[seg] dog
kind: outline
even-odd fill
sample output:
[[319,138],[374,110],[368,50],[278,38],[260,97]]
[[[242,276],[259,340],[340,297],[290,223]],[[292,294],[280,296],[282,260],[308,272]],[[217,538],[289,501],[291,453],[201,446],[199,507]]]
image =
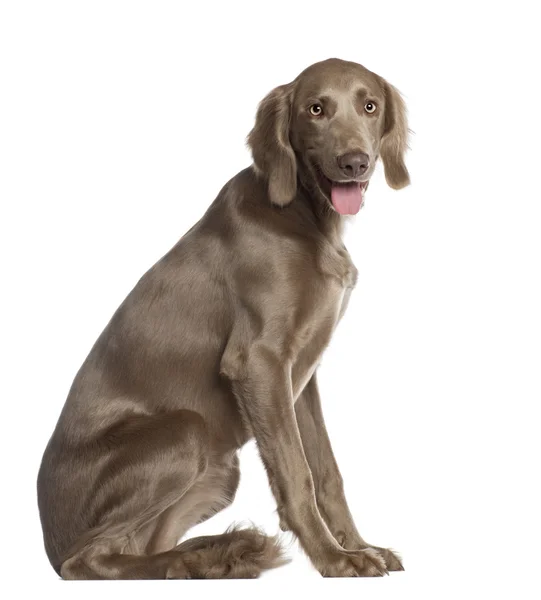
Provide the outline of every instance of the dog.
[[142,277],[112,317],[79,370],[42,459],[38,477],[38,501],[46,551],[52,567],[65,579],[251,578],[286,561],[279,541],[255,528],[233,528],[220,535],[199,537],[178,543],[190,527],[205,520],[231,503],[239,481],[238,449],[255,438],[277,506],[281,529],[292,531],[318,572],[327,577],[377,576],[404,568],[393,551],[367,544],[357,531],[344,495],[343,483],[324,424],[316,375],[321,356],[345,310],[358,273],[342,241],[343,218],[359,211],[378,159],[382,161],[387,184],[398,190],[410,182],[404,160],[408,134],[405,105],[398,91],[378,75],[353,62],[331,59],[309,66],[291,83],[274,88],[261,102],[248,141],[254,163],[228,181],[200,221]]

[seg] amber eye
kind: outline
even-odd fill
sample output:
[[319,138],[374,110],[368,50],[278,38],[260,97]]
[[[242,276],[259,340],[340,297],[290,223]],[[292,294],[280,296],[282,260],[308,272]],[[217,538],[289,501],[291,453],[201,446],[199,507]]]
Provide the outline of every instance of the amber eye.
[[373,102],[367,102],[364,107],[366,112],[370,114],[374,113],[376,110],[376,104]]
[[317,104],[314,104],[309,107],[309,111],[312,116],[314,116],[318,117],[323,115],[323,109],[321,105],[316,103]]

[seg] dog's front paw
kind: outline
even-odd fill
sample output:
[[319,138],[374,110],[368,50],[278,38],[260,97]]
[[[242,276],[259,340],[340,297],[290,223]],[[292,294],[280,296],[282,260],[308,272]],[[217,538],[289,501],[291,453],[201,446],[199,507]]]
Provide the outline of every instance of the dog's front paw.
[[386,564],[388,571],[405,571],[400,556],[395,552],[389,549],[372,546],[371,548],[377,551],[383,558]]
[[347,532],[340,530],[334,533],[334,536],[337,542],[346,550],[362,550],[371,549],[379,553],[384,560],[388,571],[403,571],[404,569],[401,559],[397,553],[389,549],[369,545],[365,542],[354,532],[347,533]]
[[365,548],[367,549],[349,551],[341,549],[326,553],[313,561],[319,572],[325,577],[372,577],[381,576],[387,573],[386,563],[382,556],[374,548]]

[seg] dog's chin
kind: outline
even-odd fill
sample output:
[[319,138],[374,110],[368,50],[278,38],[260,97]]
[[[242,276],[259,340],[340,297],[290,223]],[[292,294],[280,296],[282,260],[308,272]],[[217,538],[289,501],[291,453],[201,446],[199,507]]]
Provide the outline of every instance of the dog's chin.
[[313,171],[318,190],[320,194],[333,211],[343,216],[354,215],[364,206],[364,196],[369,183],[369,179],[363,180],[349,179],[351,180],[337,180],[327,177],[320,168],[314,167]]

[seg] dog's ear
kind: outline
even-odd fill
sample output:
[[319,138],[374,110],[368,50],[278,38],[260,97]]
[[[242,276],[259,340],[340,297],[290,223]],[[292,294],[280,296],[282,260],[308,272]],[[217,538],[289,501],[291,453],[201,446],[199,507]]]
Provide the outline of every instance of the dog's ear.
[[408,128],[405,104],[400,94],[396,88],[383,80],[385,100],[384,129],[380,149],[386,180],[389,186],[394,189],[401,189],[410,183],[409,174],[404,161],[405,153],[408,147]]
[[292,86],[288,84],[275,88],[260,102],[257,112],[255,125],[246,140],[251,150],[256,170],[268,180],[268,191],[270,199],[276,205],[285,206],[293,200],[297,187],[297,170],[295,154],[289,140],[289,131],[291,114]]

